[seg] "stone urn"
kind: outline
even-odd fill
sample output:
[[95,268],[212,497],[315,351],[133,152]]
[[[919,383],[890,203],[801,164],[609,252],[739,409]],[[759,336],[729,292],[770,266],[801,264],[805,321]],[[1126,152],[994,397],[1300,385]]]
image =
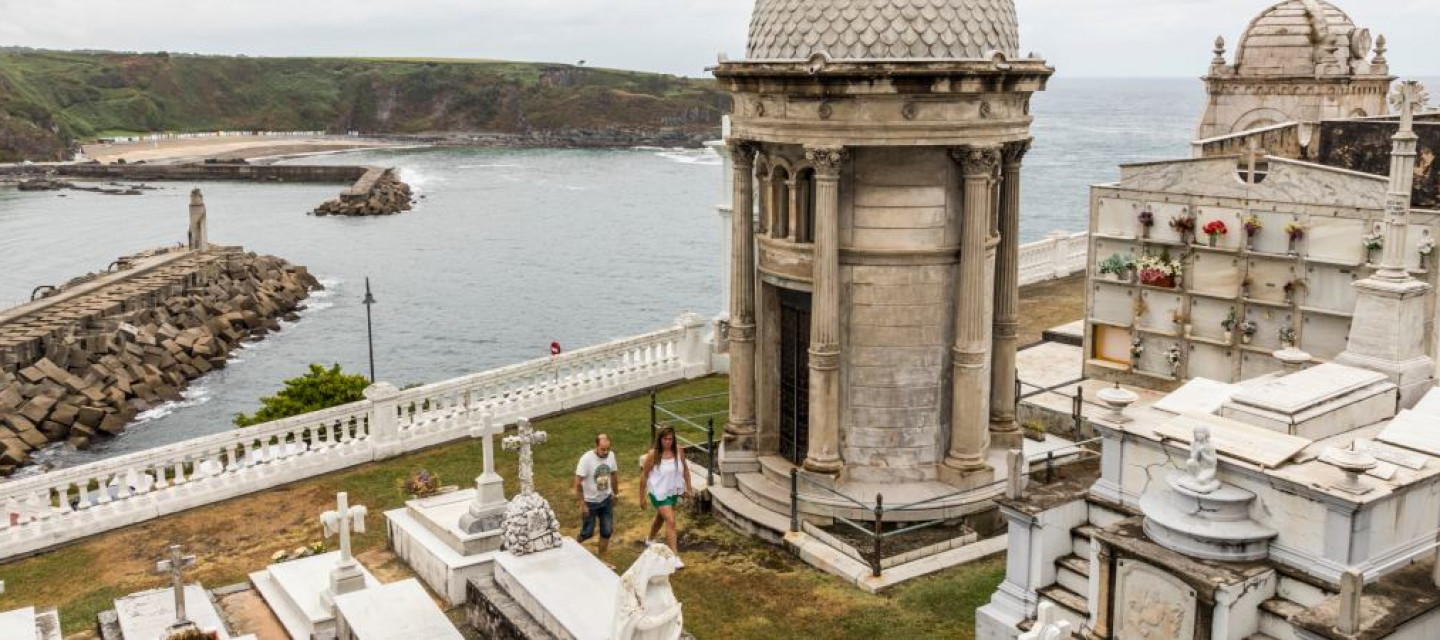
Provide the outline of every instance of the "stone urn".
[[1131,423],[1133,419],[1125,415],[1124,411],[1131,405],[1139,400],[1139,396],[1130,390],[1122,388],[1118,385],[1112,387],[1108,387],[1098,392],[1097,397],[1110,410],[1103,418],[1113,423],[1120,424]]

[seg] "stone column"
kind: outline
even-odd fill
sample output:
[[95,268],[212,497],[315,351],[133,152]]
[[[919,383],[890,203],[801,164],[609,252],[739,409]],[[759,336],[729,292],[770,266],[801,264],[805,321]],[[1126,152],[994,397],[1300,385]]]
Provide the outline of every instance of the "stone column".
[[733,162],[734,186],[731,245],[731,325],[729,334],[731,355],[729,420],[725,428],[727,444],[739,451],[753,451],[756,426],[756,380],[755,369],[756,325],[755,299],[754,208],[753,176],[756,146],[748,141],[732,140],[729,144]]
[[993,146],[974,146],[953,150],[952,156],[960,166],[963,178],[963,208],[961,216],[961,249],[958,294],[956,300],[956,339],[952,353],[953,376],[950,445],[944,466],[964,474],[987,469],[986,457],[989,435],[990,374],[988,370],[989,322],[984,301],[994,293],[986,278],[986,257],[991,207],[991,181],[1000,159],[1000,148]]
[[199,251],[208,250],[208,225],[206,208],[203,200],[203,196],[199,188],[194,188],[191,193],[189,208],[189,227],[187,244],[189,249]]
[[994,292],[995,314],[993,327],[990,426],[992,442],[999,446],[1013,448],[1021,446],[1023,438],[1016,417],[1016,355],[1018,347],[1020,198],[1021,192],[1021,163],[1030,146],[1030,140],[1006,144],[1003,149],[1002,190],[1000,194],[999,223],[1000,242],[997,260]]
[[815,168],[814,262],[813,277],[811,340],[809,348],[809,428],[808,451],[804,466],[809,471],[826,474],[837,474],[843,466],[839,453],[839,430],[840,414],[839,373],[841,356],[840,331],[839,188],[841,169],[847,152],[841,147],[812,147],[806,149],[806,156]]

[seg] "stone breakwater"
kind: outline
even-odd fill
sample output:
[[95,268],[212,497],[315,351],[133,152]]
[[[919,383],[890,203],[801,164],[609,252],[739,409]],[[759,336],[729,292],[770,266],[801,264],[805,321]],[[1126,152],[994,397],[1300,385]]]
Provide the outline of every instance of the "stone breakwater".
[[335,215],[358,216],[387,215],[411,210],[413,201],[411,188],[400,180],[395,170],[372,167],[350,187],[343,191],[338,199],[329,201],[316,208],[313,213],[318,216]]
[[187,382],[225,365],[227,355],[246,339],[257,339],[280,328],[280,319],[296,320],[301,301],[321,286],[307,270],[275,257],[216,247],[205,251],[172,250],[122,258],[118,272],[76,280],[39,301],[0,313],[0,474],[8,474],[27,462],[33,451],[59,441],[81,449],[97,438],[118,435],[137,414],[179,397]]

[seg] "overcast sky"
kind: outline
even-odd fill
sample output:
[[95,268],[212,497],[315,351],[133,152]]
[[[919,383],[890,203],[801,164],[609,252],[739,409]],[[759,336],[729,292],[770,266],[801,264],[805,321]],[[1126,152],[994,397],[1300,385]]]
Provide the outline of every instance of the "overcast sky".
[[[0,44],[63,49],[79,48],[261,55],[390,56],[489,58],[567,62],[586,60],[589,65],[701,75],[721,51],[742,58],[751,0],[0,0]],[[1019,0],[1023,51],[1038,51],[1067,76],[1199,76],[1206,70],[1214,37],[1222,34],[1233,44],[1250,19],[1273,0]],[[1402,75],[1440,76],[1440,58],[1422,49],[1440,25],[1440,0],[1337,0],[1360,25],[1389,36],[1391,69]]]

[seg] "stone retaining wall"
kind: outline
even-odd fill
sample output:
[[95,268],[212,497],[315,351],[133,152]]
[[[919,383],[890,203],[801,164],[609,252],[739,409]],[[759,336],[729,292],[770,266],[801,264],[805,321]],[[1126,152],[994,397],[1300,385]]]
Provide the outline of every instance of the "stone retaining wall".
[[7,474],[28,460],[30,453],[53,442],[65,442],[83,449],[96,437],[118,434],[139,413],[179,397],[187,382],[225,364],[226,357],[241,341],[279,330],[280,318],[293,318],[300,302],[319,284],[306,270],[274,257],[245,253],[237,248],[215,248],[202,252],[180,250],[121,259],[131,268],[68,286],[48,298],[0,314],[0,474]]

